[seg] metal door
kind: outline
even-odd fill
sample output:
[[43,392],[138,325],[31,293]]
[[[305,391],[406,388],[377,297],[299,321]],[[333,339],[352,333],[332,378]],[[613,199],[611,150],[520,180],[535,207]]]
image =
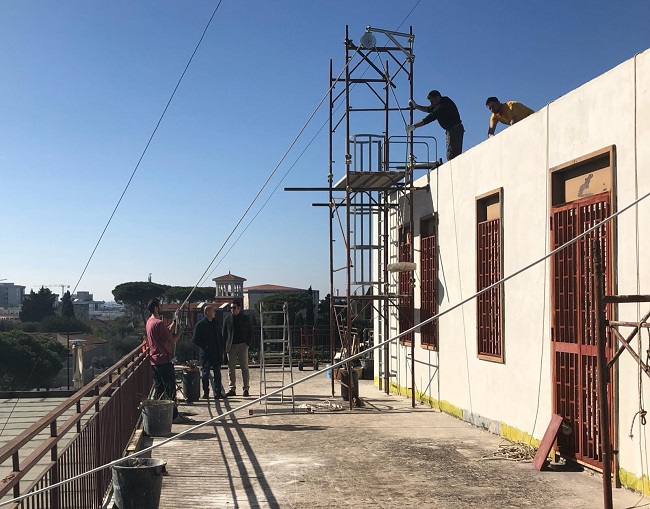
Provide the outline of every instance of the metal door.
[[[398,301],[399,323],[399,331],[400,333],[413,327],[414,323],[413,288],[412,278],[414,273],[407,271],[399,272],[398,281],[399,297]],[[400,230],[400,240],[398,250],[398,262],[412,262],[411,237],[411,224],[403,226]],[[411,332],[401,337],[400,341],[403,343],[410,343],[413,339],[414,333]]]
[[[592,244],[597,239],[600,243],[605,281],[604,289],[607,294],[612,294],[611,223],[607,223],[598,229],[554,255],[551,262],[552,274],[552,346],[555,413],[560,414],[571,427],[571,434],[558,434],[558,446],[561,454],[591,465],[602,468],[599,432],[599,419],[597,395],[597,348],[595,340],[595,311],[593,305],[593,271]],[[610,212],[610,198],[608,192],[573,202],[567,205],[552,208],[551,228],[552,250],[573,239],[608,216]],[[612,357],[612,340],[607,335],[607,359]],[[611,318],[611,306],[607,306],[606,317]],[[608,400],[611,415],[612,402],[610,389]]]

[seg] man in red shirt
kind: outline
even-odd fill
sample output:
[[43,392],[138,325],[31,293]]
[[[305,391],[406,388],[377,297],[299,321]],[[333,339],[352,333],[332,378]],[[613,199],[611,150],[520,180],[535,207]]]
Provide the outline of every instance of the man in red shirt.
[[[159,299],[152,299],[147,306],[151,315],[146,324],[147,344],[149,348],[149,356],[152,367],[154,380],[154,399],[160,399],[164,396],[167,399],[175,401],[176,392],[175,375],[172,360],[174,353],[174,346],[182,334],[182,330],[175,334],[170,331],[175,327],[175,322],[171,323],[169,327],[165,326],[161,318],[160,303]],[[174,412],[174,418],[179,414],[175,407]]]

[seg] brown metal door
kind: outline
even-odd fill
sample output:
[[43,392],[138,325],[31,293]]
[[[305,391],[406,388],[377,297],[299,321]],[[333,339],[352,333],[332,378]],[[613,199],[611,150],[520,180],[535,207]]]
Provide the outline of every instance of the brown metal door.
[[[605,292],[611,295],[612,285],[611,240],[611,224],[607,223],[597,230],[556,254],[552,259],[552,343],[555,413],[561,415],[571,426],[572,432],[567,435],[560,433],[558,437],[558,445],[561,454],[597,467],[602,467],[599,432],[596,376],[597,370],[597,349],[595,339],[595,316],[593,304],[593,267],[592,246],[595,239],[600,240],[605,280]],[[553,207],[551,229],[552,249],[559,247],[604,219],[610,214],[610,203],[609,192],[576,201],[568,205]],[[607,357],[612,357],[612,342],[608,334]],[[611,318],[611,309],[608,305],[607,318]],[[610,391],[609,401],[611,417],[612,404]]]
[[[413,288],[412,279],[413,277],[412,272],[399,272],[398,286],[399,296],[398,302],[399,318],[399,329],[400,333],[413,327],[414,323]],[[409,224],[402,227],[400,231],[400,240],[398,250],[398,262],[412,262],[411,239],[411,225]],[[414,333],[411,332],[399,338],[402,343],[410,343],[413,339]]]

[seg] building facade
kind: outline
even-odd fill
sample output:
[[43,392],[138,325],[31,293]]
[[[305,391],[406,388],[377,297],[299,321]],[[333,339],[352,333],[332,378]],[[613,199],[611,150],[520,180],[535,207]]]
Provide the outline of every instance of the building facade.
[[[415,182],[416,186],[431,188],[413,193],[413,215],[395,212],[391,217],[390,257],[393,262],[416,262],[415,274],[396,277],[390,291],[395,295],[412,292],[409,309],[398,306],[388,319],[392,337],[406,330],[410,319],[415,325],[439,313],[445,313],[438,319],[376,352],[375,384],[415,397],[469,422],[514,440],[539,443],[554,413],[563,417],[568,433],[559,435],[557,446],[561,454],[598,469],[602,467],[595,367],[592,246],[597,242],[603,255],[605,293],[620,295],[650,294],[650,269],[644,256],[650,240],[644,233],[650,226],[650,198],[631,204],[650,193],[650,49],[553,102],[527,118],[439,167],[429,176]],[[639,424],[638,414],[650,405],[647,394],[648,377],[627,351],[612,364],[609,407],[611,417],[614,472],[623,485],[643,491],[644,466],[639,451],[646,439],[646,429]],[[650,309],[650,303],[608,305],[607,319],[638,323]],[[618,211],[619,215],[585,237],[549,257],[549,253]],[[647,329],[632,342],[643,360],[650,345]],[[610,331],[606,353],[610,359],[622,343]],[[375,317],[375,338],[386,339],[383,318]],[[402,258],[408,244],[413,242],[413,260]],[[491,284],[527,268],[496,288]],[[387,364],[391,375],[388,381],[382,373]]]
[[7,308],[20,307],[24,299],[25,286],[16,285],[12,283],[8,283],[0,282],[0,308]]

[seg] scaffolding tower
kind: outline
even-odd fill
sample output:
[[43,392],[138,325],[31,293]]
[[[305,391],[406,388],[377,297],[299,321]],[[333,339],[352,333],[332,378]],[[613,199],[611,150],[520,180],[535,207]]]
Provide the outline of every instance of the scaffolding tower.
[[[413,114],[408,101],[413,97],[414,39],[412,28],[406,33],[368,27],[356,45],[345,27],[345,67],[340,74],[334,76],[332,59],[329,68],[329,162],[326,188],[285,188],[290,191],[327,191],[328,203],[313,203],[329,209],[330,301],[330,361],[344,360],[358,352],[362,324],[372,323],[374,342],[382,342],[414,326],[414,244],[412,240],[413,193],[422,190],[429,192],[429,185],[415,187],[415,172],[428,175],[442,163],[437,158],[437,143],[434,137],[405,135],[405,125],[413,123]],[[378,353],[374,362],[379,388],[388,394],[395,369],[398,347],[387,344]],[[414,389],[414,339],[412,334],[401,339],[402,345],[410,345],[411,384]],[[335,392],[335,380],[332,376],[332,397]],[[345,153],[334,155],[342,145]],[[353,367],[348,363],[345,368],[350,374]],[[349,398],[351,408],[354,404],[353,398]],[[344,290],[340,296],[337,288]],[[335,174],[342,175],[335,181]]]
[[[373,320],[377,341],[383,341],[414,325],[413,307],[414,291],[413,269],[414,253],[412,217],[413,213],[414,171],[421,168],[427,172],[441,164],[437,159],[437,148],[433,159],[429,147],[432,141],[403,134],[405,125],[413,123],[413,113],[408,104],[413,95],[414,39],[412,28],[406,33],[367,27],[358,45],[351,40],[346,26],[345,49],[345,71],[337,77],[333,76],[330,62],[329,171],[328,175],[330,222],[330,328],[332,336],[337,332],[340,340],[342,360],[357,352],[360,333],[358,324]],[[388,393],[394,372],[392,368],[396,350],[387,344],[377,357],[379,387]],[[335,182],[335,132],[342,126],[345,133],[344,175]],[[344,271],[344,295],[335,297],[335,274]],[[414,338],[401,338],[410,341],[412,364]],[[336,337],[331,337],[332,357]],[[395,246],[388,239],[399,239]],[[378,39],[386,40],[386,44],[379,44]]]

